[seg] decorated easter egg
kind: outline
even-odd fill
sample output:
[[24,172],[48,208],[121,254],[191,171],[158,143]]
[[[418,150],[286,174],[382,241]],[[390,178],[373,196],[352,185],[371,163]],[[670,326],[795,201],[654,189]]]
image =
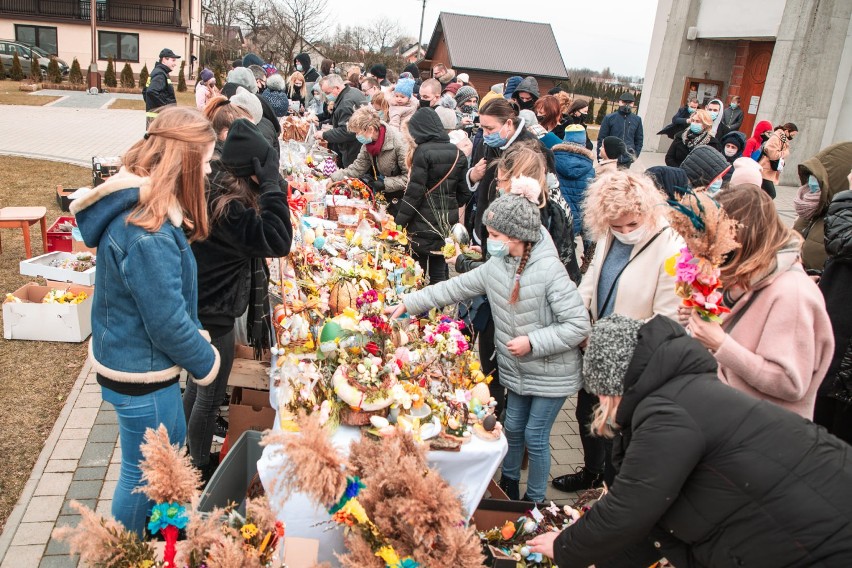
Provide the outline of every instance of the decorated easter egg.
[[489,389],[487,384],[482,383],[477,383],[471,391],[472,398],[478,399],[480,401],[488,401],[491,397]]
[[491,414],[486,416],[482,424],[483,429],[488,432],[492,432],[496,426],[497,420],[495,414]]
[[313,242],[313,245],[319,250],[320,250],[325,246],[326,240],[324,236],[316,236]]
[[359,291],[355,283],[349,280],[340,280],[331,288],[329,298],[329,308],[332,314],[337,315],[343,312],[346,308],[355,307],[355,303],[359,295]]
[[323,163],[322,170],[324,175],[330,176],[338,170],[338,169],[334,160],[332,157],[327,157]]
[[305,243],[309,245],[314,243],[316,237],[314,229],[308,228],[303,233],[303,239]]

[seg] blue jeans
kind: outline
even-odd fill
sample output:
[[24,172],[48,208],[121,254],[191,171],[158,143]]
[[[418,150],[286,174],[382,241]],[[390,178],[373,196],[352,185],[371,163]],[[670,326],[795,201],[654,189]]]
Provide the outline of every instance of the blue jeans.
[[212,444],[218,412],[226,391],[229,377],[233,366],[235,351],[235,333],[233,328],[223,336],[211,338],[211,343],[220,353],[220,369],[212,384],[205,386],[200,386],[191,379],[188,380],[183,398],[183,409],[187,424],[187,444],[193,465],[202,470],[209,464]]
[[112,502],[112,515],[128,529],[142,538],[146,517],[154,504],[142,493],[133,493],[134,489],[142,485],[139,463],[142,459],[140,448],[147,428],[157,429],[161,423],[167,428],[171,444],[183,446],[186,435],[186,428],[179,383],[170,386],[146,395],[138,396],[120,394],[102,386],[102,398],[113,405],[117,413],[122,454],[122,458],[119,478]]
[[551,464],[551,457],[549,440],[551,429],[567,397],[552,398],[536,396],[522,396],[509,391],[504,424],[504,431],[508,444],[508,452],[502,464],[502,477],[514,480],[520,480],[521,466],[525,446],[529,455],[529,472],[527,486],[527,496],[530,501],[544,502]]

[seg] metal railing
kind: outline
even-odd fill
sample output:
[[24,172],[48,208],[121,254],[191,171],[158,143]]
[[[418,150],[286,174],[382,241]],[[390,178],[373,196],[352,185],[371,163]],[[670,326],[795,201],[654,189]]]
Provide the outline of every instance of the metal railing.
[[[162,26],[181,26],[181,17],[179,9],[166,6],[152,6],[144,4],[128,3],[106,3],[98,2],[96,20],[103,22],[157,25]],[[0,14],[19,14],[61,19],[90,20],[91,4],[88,0],[0,0]]]

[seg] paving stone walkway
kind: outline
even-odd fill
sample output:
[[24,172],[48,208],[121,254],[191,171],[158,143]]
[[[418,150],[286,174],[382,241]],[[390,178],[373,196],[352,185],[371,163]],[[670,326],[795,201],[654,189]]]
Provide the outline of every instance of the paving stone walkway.
[[116,99],[137,100],[142,100],[142,96],[137,94],[113,93],[100,93],[93,96],[87,92],[59,90],[48,90],[35,91],[31,96],[49,96],[60,97],[62,98],[47,105],[47,106],[59,108],[107,109]]

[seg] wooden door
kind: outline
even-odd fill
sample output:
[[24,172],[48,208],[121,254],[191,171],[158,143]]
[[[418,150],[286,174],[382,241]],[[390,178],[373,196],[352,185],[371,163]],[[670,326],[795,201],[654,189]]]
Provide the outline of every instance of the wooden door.
[[741,106],[744,113],[744,119],[740,129],[747,136],[751,136],[755,123],[756,115],[759,109],[767,74],[771,60],[775,42],[749,42],[748,54],[744,72],[742,86],[740,90]]

